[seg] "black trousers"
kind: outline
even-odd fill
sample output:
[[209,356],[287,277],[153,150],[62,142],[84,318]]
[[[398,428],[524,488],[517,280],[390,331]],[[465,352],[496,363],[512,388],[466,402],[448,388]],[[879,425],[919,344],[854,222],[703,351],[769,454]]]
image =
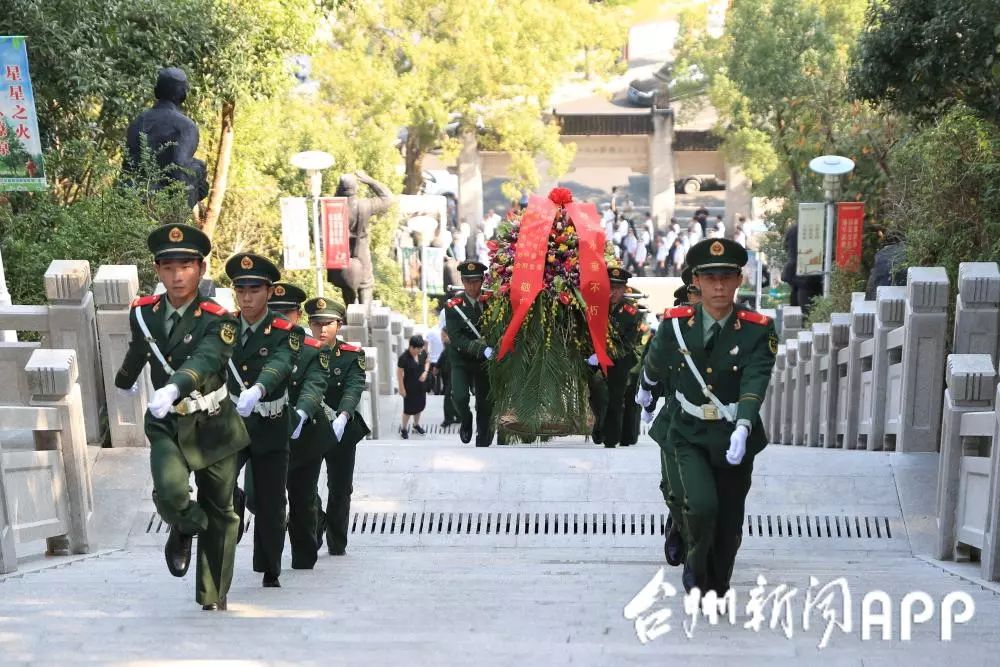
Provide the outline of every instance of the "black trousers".
[[255,571],[277,577],[281,572],[281,559],[285,541],[286,521],[286,489],[289,453],[287,448],[254,454],[252,445],[239,453],[239,469],[248,463],[246,481],[248,506],[254,513],[254,532],[253,567]]
[[289,508],[288,532],[292,555],[292,569],[312,569],[317,559],[319,544],[317,540],[317,526],[321,509],[321,504],[317,489],[323,458],[318,458],[313,461],[304,462],[288,470],[287,484]]
[[[328,497],[325,515],[327,543],[331,551],[345,550],[348,540],[351,496],[353,491],[353,474],[355,465],[357,444],[337,443],[326,455]],[[325,514],[320,510],[321,521]]]

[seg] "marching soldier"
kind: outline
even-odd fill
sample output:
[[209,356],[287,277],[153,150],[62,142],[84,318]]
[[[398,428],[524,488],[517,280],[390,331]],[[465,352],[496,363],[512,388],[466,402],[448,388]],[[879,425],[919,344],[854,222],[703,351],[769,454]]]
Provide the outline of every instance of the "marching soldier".
[[[633,276],[628,271],[618,268],[609,268],[610,292],[610,317],[609,326],[616,330],[619,346],[612,360],[614,364],[608,371],[606,378],[595,372],[591,384],[591,405],[595,419],[592,437],[596,444],[603,443],[606,448],[614,448],[622,441],[625,413],[624,406],[630,371],[639,360],[637,349],[642,331],[642,318],[637,307],[624,299],[628,280]],[[589,365],[597,367],[596,352],[588,360]]]
[[[168,569],[174,576],[183,577],[189,568],[193,535],[198,535],[196,600],[206,610],[225,610],[233,572],[239,520],[231,504],[238,471],[238,453],[250,443],[245,426],[226,395],[226,363],[233,351],[238,326],[234,317],[213,301],[201,296],[198,287],[207,267],[204,260],[211,250],[210,239],[195,227],[179,224],[160,227],[150,233],[146,243],[154,256],[155,270],[166,291],[166,295],[136,298],[130,311],[131,342],[114,383],[120,390],[135,392],[135,383],[145,365],[150,363],[154,391],[145,416],[145,432],[150,442],[150,465],[153,481],[153,498],[159,515],[171,526],[165,552]],[[194,472],[198,490],[196,503],[190,499],[189,477]]]
[[686,257],[702,299],[701,304],[667,309],[646,359],[636,402],[646,407],[652,404],[652,389],[659,387],[664,396],[673,396],[676,400],[659,414],[650,433],[669,454],[671,447],[679,478],[667,480],[676,509],[683,516],[686,551],[682,579],[685,589],[715,590],[720,597],[728,591],[733,566],[740,543],[746,496],[750,488],[754,457],[768,444],[759,412],[773,367],[778,340],[771,319],[733,303],[741,278],[741,269],[748,260],[745,248],[726,239],[707,239],[693,246]]
[[476,447],[489,447],[494,435],[491,425],[491,411],[489,377],[484,363],[493,356],[493,350],[480,335],[483,306],[481,299],[483,276],[488,267],[478,262],[464,262],[459,265],[464,292],[448,302],[446,308],[446,331],[451,342],[448,350],[452,376],[452,398],[460,420],[460,438],[463,443],[468,443],[472,439],[473,419],[469,404],[470,392],[474,392],[476,397]]
[[318,516],[320,509],[316,490],[324,457],[334,442],[330,422],[323,405],[330,365],[330,352],[316,339],[308,335],[299,324],[301,303],[306,300],[306,293],[294,284],[278,282],[274,286],[274,291],[268,303],[269,307],[293,324],[303,337],[303,344],[292,373],[289,389],[289,405],[295,406],[292,415],[287,483],[288,503],[289,507],[288,530],[292,556],[292,569],[312,569],[317,559],[319,544],[317,537]]
[[230,258],[225,265],[226,273],[232,282],[240,309],[240,330],[235,352],[229,362],[229,380],[230,396],[250,435],[250,447],[240,453],[240,467],[250,462],[247,472],[247,487],[253,489],[252,499],[248,499],[255,515],[253,570],[263,574],[262,586],[280,588],[281,558],[284,547],[286,524],[286,488],[289,457],[289,428],[288,389],[293,367],[302,345],[302,335],[292,324],[269,309],[268,301],[280,276],[278,269],[267,258],[247,253],[240,253]]
[[366,383],[365,352],[360,348],[340,341],[337,336],[345,316],[346,308],[342,303],[321,297],[309,300],[304,304],[313,336],[321,342],[329,356],[326,390],[323,401],[323,408],[330,423],[330,444],[324,456],[326,464],[328,496],[326,512],[322,511],[320,501],[314,486],[313,493],[316,497],[318,520],[316,535],[318,549],[325,529],[329,554],[338,556],[346,554],[351,499],[357,444],[371,432],[357,409]]

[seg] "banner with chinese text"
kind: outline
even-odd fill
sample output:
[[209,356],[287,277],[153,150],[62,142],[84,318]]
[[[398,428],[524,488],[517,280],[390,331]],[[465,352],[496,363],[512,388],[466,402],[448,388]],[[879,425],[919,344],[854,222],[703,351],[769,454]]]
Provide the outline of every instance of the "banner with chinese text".
[[797,238],[797,275],[801,276],[822,274],[824,266],[824,203],[800,203],[799,208]]
[[325,260],[327,269],[344,269],[349,266],[350,256],[349,231],[349,210],[347,198],[339,197],[320,198],[321,217],[323,234],[325,241]]
[[838,202],[837,207],[837,229],[836,260],[837,268],[855,271],[859,268],[862,254],[864,210],[864,202]]
[[0,36],[0,110],[0,191],[40,191],[46,189],[43,160],[32,86],[29,75],[25,38],[16,36]]

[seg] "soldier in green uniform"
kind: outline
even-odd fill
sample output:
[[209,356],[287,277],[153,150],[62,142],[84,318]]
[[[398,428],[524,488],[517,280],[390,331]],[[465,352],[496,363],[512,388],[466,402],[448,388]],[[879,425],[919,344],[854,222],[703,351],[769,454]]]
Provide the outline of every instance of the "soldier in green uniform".
[[268,302],[269,307],[293,324],[303,337],[303,344],[292,373],[289,389],[289,405],[294,406],[291,428],[287,486],[289,511],[288,530],[292,556],[292,569],[312,569],[317,559],[318,550],[317,529],[319,506],[316,490],[324,457],[334,443],[330,422],[323,405],[330,365],[330,352],[317,339],[307,335],[299,323],[301,313],[300,304],[307,299],[305,292],[293,284],[280,282],[275,284],[273,293]]
[[[591,397],[590,401],[595,420],[592,436],[595,443],[603,443],[606,448],[614,448],[621,442],[626,415],[624,407],[630,371],[639,360],[638,347],[642,331],[643,321],[637,307],[625,300],[627,282],[632,276],[627,270],[609,267],[608,271],[611,289],[609,327],[613,328],[616,347],[612,360],[614,364],[609,370],[606,377],[597,372],[593,374],[590,384]],[[593,367],[597,366],[596,352],[586,361]]]
[[470,393],[474,391],[476,398],[476,447],[489,447],[492,443],[494,433],[491,422],[490,384],[485,362],[493,356],[493,350],[481,336],[481,320],[484,310],[480,297],[486,266],[478,262],[466,261],[459,265],[464,291],[446,304],[446,329],[450,342],[448,350],[452,376],[452,399],[460,420],[460,438],[463,443],[471,442],[473,430],[473,419],[470,407]]
[[357,409],[366,383],[366,370],[365,353],[361,348],[340,341],[336,336],[345,318],[346,307],[340,302],[320,297],[309,300],[304,305],[312,333],[329,352],[329,366],[323,406],[331,425],[331,440],[324,457],[326,463],[328,496],[326,512],[318,508],[317,545],[318,549],[325,529],[329,554],[344,555],[346,551],[351,499],[357,444],[371,432]]
[[[652,402],[652,389],[659,387],[664,396],[674,396],[674,402],[657,417],[650,434],[669,452],[671,446],[677,468],[686,552],[682,580],[686,590],[696,587],[723,595],[728,590],[737,551],[740,546],[746,496],[750,489],[754,457],[767,445],[767,438],[759,413],[773,367],[778,340],[771,319],[733,303],[748,253],[739,244],[723,239],[707,239],[693,246],[686,257],[701,295],[701,304],[667,309],[646,359],[636,402],[647,408]],[[670,482],[670,490],[676,499],[677,491]]]
[[[196,600],[205,610],[224,609],[233,574],[238,522],[232,503],[238,468],[238,454],[249,442],[247,431],[228,398],[226,387],[226,365],[237,337],[237,320],[218,304],[199,295],[198,286],[207,268],[204,259],[211,250],[210,239],[195,227],[178,224],[160,227],[151,232],[146,242],[155,259],[155,270],[166,291],[166,295],[136,298],[130,313],[131,341],[114,384],[121,390],[134,393],[136,380],[149,362],[154,391],[145,416],[145,432],[150,444],[150,465],[154,488],[153,497],[158,513],[171,527],[165,550],[168,569],[175,576],[184,576],[190,563],[192,537],[198,534]],[[193,471],[198,489],[197,502],[190,500],[189,477]]]
[[625,298],[632,302],[637,308],[640,320],[638,337],[636,341],[636,362],[629,370],[628,379],[623,397],[623,415],[620,445],[624,447],[637,444],[640,433],[640,423],[643,409],[635,403],[634,398],[636,392],[644,358],[650,339],[650,329],[646,321],[646,317],[649,311],[643,305],[635,303],[635,299],[642,298],[628,291]]
[[250,462],[247,472],[247,486],[253,489],[252,505],[255,516],[253,570],[263,574],[263,587],[280,587],[281,558],[284,547],[286,524],[286,490],[289,450],[289,414],[288,389],[293,367],[302,345],[303,336],[292,324],[269,309],[267,303],[280,276],[278,269],[265,257],[242,252],[226,261],[226,274],[232,281],[240,309],[240,332],[234,353],[229,363],[229,382],[230,396],[247,427],[251,440],[250,447],[240,454],[240,467]]

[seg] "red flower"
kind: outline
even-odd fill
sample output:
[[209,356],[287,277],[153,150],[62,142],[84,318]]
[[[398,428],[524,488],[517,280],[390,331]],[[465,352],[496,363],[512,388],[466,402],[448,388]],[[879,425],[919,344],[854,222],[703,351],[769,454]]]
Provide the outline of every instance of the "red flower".
[[500,292],[505,294],[509,292],[510,288],[509,282],[504,284],[500,286]]
[[558,297],[558,300],[564,305],[570,305],[570,295],[566,292],[561,292]]
[[552,202],[558,205],[563,206],[573,201],[572,192],[566,188],[555,188],[549,193],[548,197]]
[[487,248],[492,251],[496,251],[498,249],[499,245],[496,240],[492,239],[486,243],[487,247]]

